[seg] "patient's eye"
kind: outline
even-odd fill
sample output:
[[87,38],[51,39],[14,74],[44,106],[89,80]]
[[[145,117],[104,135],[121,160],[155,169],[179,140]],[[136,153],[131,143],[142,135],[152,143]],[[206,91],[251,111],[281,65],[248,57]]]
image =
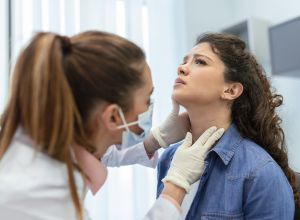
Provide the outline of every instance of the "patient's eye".
[[206,65],[207,63],[202,59],[197,58],[196,60],[195,58],[195,63],[201,65]]

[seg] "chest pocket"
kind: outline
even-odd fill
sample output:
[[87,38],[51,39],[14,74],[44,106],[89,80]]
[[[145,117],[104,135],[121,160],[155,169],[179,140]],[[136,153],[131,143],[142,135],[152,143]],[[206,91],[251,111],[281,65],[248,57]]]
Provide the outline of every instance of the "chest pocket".
[[201,220],[243,220],[243,213],[235,214],[216,213],[203,213],[201,216]]

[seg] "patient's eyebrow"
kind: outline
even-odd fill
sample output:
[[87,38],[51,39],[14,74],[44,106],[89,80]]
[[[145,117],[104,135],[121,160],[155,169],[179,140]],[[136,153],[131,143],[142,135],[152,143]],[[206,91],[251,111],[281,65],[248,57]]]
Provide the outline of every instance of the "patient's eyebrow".
[[196,53],[196,54],[193,55],[194,58],[201,57],[203,57],[208,59],[213,62],[213,60],[209,57],[205,55]]
[[[205,55],[197,53],[196,53],[192,55],[194,56],[193,57],[194,59],[199,57],[203,57],[208,59],[212,62],[214,61],[209,57]],[[186,55],[183,59],[183,63],[186,63],[191,55]]]

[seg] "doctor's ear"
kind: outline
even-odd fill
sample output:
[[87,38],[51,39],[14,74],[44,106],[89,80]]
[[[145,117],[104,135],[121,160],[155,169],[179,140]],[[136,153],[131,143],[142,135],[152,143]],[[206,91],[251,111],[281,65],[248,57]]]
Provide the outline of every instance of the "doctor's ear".
[[117,127],[123,124],[122,123],[122,122],[119,111],[119,106],[115,104],[108,104],[103,110],[101,117],[105,127],[110,130],[115,130],[119,129]]
[[225,87],[222,94],[222,99],[227,100],[234,100],[236,99],[242,94],[243,90],[243,85],[241,83],[235,82],[233,83],[228,83]]

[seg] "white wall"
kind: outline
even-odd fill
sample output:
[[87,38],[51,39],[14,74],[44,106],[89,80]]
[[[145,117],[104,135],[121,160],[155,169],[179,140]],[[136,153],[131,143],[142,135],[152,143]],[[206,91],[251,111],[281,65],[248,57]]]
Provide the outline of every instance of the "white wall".
[[177,69],[178,65],[182,60],[183,55],[186,50],[186,37],[184,29],[185,25],[185,19],[184,0],[177,0],[175,5],[173,0],[156,1],[150,0],[149,3],[149,36],[150,40],[149,51],[149,57],[155,89],[154,92],[155,103],[154,110],[154,124],[161,122],[171,110],[171,95],[173,88],[174,82],[177,76]]
[[238,21],[253,16],[268,20],[273,24],[276,24],[291,19],[295,17],[300,16],[300,1],[298,0],[250,0],[252,1],[246,0],[225,0],[228,2],[230,1],[233,7],[231,11],[232,19],[234,21]]
[[[198,0],[190,0],[186,2],[186,9],[187,17],[186,21],[187,41],[188,49],[194,44],[196,37],[199,33],[210,31],[217,31],[252,17],[260,18],[269,21],[271,25],[277,24],[299,16],[300,16],[300,1],[296,0],[251,0],[228,0],[220,1],[214,0],[210,1]],[[298,138],[300,134],[300,102],[298,97],[300,85],[300,70],[299,72],[299,78],[284,77],[272,76],[272,85],[277,89],[278,93],[282,94],[284,98],[284,104],[280,110],[280,114],[283,120],[283,127],[286,135],[286,139],[288,146],[290,163],[291,167],[299,171],[300,171],[300,139]],[[264,64],[266,71],[270,71],[270,63]]]
[[188,49],[191,48],[194,44],[198,35],[204,32],[213,31],[218,31],[222,27],[227,26],[232,20],[231,16],[233,5],[230,0],[225,0],[221,1],[217,0],[212,0],[208,1],[202,0],[187,0],[186,3],[186,21],[187,43]]

